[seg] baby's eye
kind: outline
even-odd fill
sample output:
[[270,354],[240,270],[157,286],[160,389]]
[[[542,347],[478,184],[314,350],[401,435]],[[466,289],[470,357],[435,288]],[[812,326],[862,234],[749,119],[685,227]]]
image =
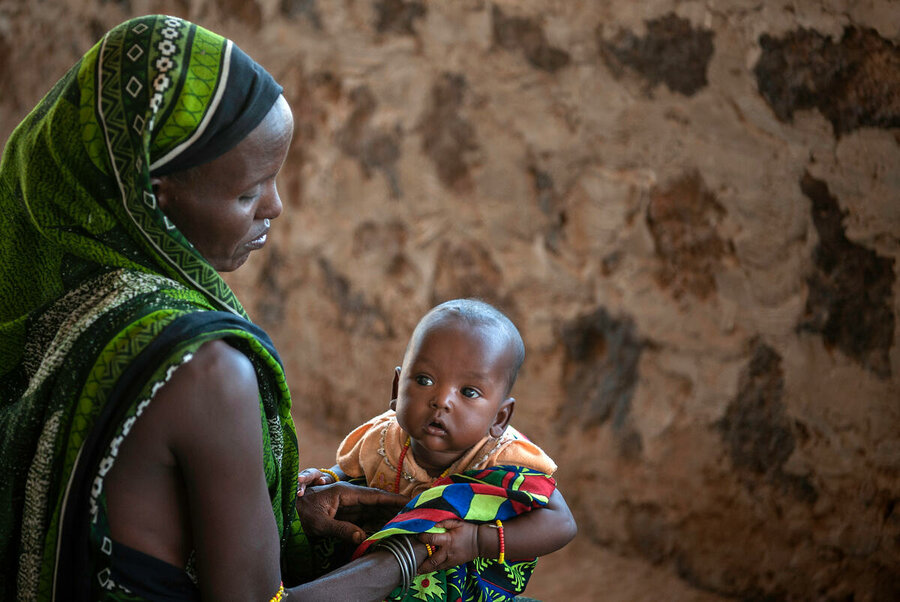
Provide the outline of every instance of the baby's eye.
[[433,380],[429,377],[424,375],[417,375],[415,378],[416,383],[422,386],[429,386],[433,384]]
[[472,387],[465,387],[461,390],[463,395],[468,398],[476,398],[480,396],[480,392]]

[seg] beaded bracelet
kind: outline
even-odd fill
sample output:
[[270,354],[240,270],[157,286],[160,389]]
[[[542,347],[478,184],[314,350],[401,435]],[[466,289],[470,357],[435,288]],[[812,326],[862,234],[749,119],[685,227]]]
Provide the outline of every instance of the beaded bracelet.
[[281,602],[285,595],[285,589],[282,581],[276,594],[271,598],[270,602]]
[[505,541],[503,524],[501,520],[497,519],[495,523],[499,536],[499,548],[498,561],[501,565],[505,563]]
[[338,482],[342,479],[340,479],[335,471],[328,469],[322,468],[318,470],[324,474],[331,476],[333,480],[333,482]]
[[434,552],[434,547],[427,543],[425,543],[425,545],[428,557],[432,556]]

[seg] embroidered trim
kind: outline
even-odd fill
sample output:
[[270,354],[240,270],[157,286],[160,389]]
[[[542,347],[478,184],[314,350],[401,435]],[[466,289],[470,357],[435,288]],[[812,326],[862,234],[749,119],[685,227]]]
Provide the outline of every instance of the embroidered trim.
[[91,522],[96,523],[99,511],[98,500],[103,488],[103,483],[108,472],[112,467],[119,452],[119,447],[130,432],[136,421],[146,409],[161,387],[167,383],[178,368],[190,361],[193,357],[193,353],[185,353],[180,360],[170,365],[167,369],[162,379],[154,382],[150,389],[149,395],[137,403],[135,414],[129,417],[123,422],[120,433],[110,441],[107,455],[100,461],[98,472],[94,478],[89,499]]

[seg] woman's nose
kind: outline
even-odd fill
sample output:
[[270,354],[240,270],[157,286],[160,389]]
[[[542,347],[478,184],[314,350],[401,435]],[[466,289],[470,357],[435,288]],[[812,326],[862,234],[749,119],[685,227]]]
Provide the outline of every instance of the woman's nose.
[[257,209],[257,217],[261,219],[267,218],[270,219],[274,219],[280,216],[283,210],[283,207],[277,187],[273,182],[271,189]]

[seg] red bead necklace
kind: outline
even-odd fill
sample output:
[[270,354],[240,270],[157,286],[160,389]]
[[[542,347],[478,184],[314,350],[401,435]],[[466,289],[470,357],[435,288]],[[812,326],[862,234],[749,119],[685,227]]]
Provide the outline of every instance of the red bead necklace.
[[[409,450],[411,443],[411,438],[408,436],[399,457],[398,462],[397,473],[394,486],[394,492],[399,493],[401,477],[402,477],[403,467],[405,458]],[[452,465],[444,470],[438,478],[446,477],[450,472]]]

